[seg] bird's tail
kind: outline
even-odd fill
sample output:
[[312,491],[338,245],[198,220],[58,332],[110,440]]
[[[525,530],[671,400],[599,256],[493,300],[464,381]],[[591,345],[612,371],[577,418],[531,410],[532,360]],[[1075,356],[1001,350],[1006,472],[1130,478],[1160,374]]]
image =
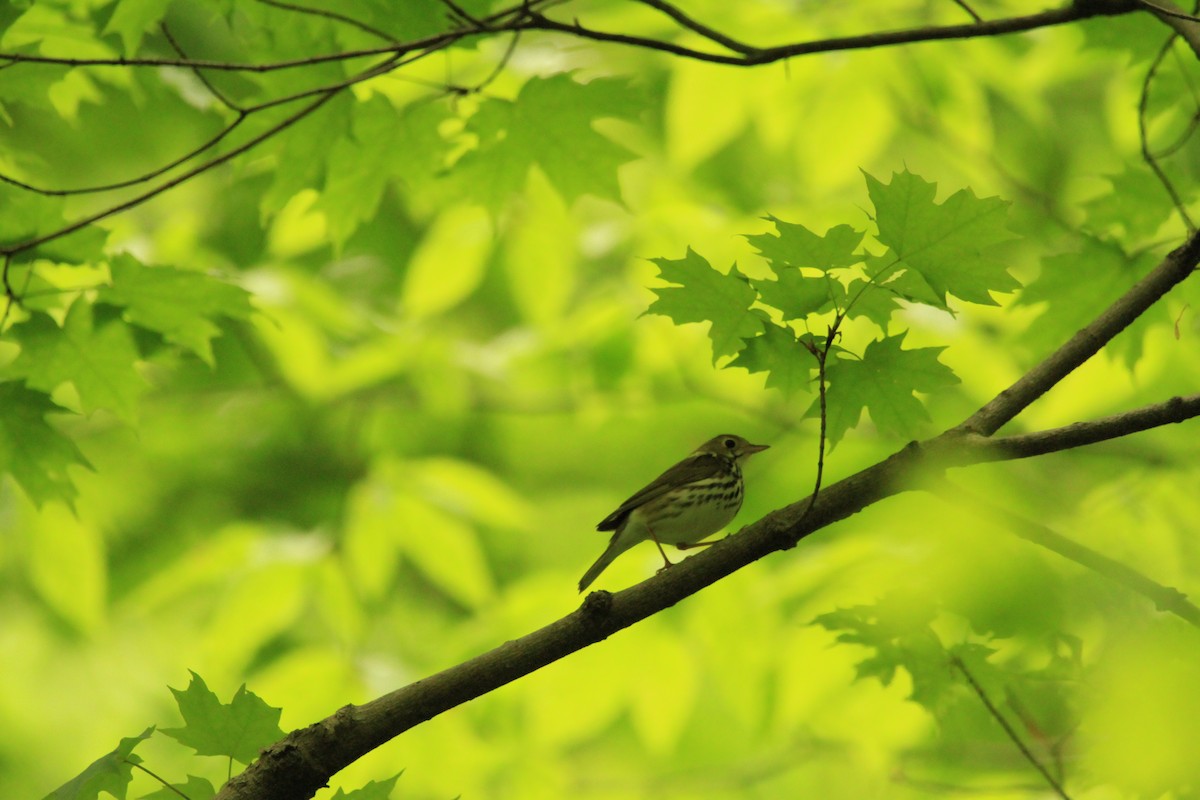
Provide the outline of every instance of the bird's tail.
[[597,560],[585,573],[579,583],[579,589],[581,593],[586,590],[603,571],[621,554],[631,547],[637,540],[631,541],[622,536],[626,526],[622,525],[614,534],[607,548]]

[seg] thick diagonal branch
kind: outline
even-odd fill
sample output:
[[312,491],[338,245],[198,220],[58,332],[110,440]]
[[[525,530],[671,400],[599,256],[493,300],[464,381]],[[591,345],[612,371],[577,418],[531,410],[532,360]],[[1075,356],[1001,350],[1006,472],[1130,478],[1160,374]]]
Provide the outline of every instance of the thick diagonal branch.
[[[1194,235],[1082,331],[962,425],[926,443],[913,443],[881,462],[826,488],[813,502],[808,497],[773,512],[699,554],[635,586],[616,593],[592,592],[578,610],[540,629],[458,665],[359,706],[346,706],[329,718],[288,735],[221,790],[217,800],[295,800],[312,796],[333,774],[403,732],[446,711],[485,694],[647,618],[775,551],[791,548],[804,537],[892,495],[917,488],[928,470],[941,471],[949,466],[1028,455],[1018,445],[1011,454],[975,433],[1011,418],[1109,340],[1200,264],[1200,235]],[[1095,428],[1081,439],[1066,434],[1037,443],[1039,454],[1108,438]],[[1164,403],[1171,411],[1158,418],[1164,424],[1200,415],[1200,404],[1195,397]],[[1120,423],[1111,419],[1106,424],[1113,435]]]

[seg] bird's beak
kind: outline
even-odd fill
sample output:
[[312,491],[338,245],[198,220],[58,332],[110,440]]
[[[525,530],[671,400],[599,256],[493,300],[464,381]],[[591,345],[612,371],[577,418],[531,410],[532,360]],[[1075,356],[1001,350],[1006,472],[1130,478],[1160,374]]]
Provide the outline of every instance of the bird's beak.
[[769,445],[765,445],[747,444],[744,450],[744,455],[748,456],[765,450],[769,449]]

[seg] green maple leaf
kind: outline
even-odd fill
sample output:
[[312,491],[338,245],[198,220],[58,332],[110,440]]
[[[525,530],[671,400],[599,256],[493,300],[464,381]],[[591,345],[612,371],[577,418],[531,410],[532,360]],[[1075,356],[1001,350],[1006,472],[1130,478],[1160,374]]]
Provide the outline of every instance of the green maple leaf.
[[[1025,306],[1045,304],[1045,310],[1022,335],[1023,341],[1040,352],[1056,347],[1093,319],[1098,312],[1106,308],[1152,267],[1157,259],[1152,253],[1128,255],[1118,245],[1091,237],[1084,237],[1079,252],[1056,255],[1044,260],[1041,273],[1017,298],[1016,304]],[[1157,306],[1141,316],[1105,346],[1106,350],[1123,358],[1127,367],[1132,368],[1141,356],[1146,331],[1166,318],[1165,308]]]
[[204,756],[227,756],[245,764],[252,762],[261,749],[279,740],[284,734],[277,724],[282,710],[268,705],[243,685],[237,692],[229,704],[222,704],[198,674],[191,672],[192,678],[186,690],[171,689],[185,722],[182,728],[165,729],[161,731]]
[[20,346],[21,352],[5,372],[6,377],[24,378],[27,386],[49,392],[68,382],[74,385],[85,414],[101,408],[110,410],[124,421],[132,423],[136,417],[138,399],[147,386],[134,367],[138,354],[128,326],[118,318],[94,324],[92,306],[81,297],[72,303],[61,328],[47,315],[35,312],[27,321],[12,327],[8,333]]
[[453,181],[458,193],[477,200],[494,211],[504,206],[510,196],[523,190],[530,169],[536,167],[569,202],[586,193],[619,201],[618,167],[633,157],[630,152],[594,130],[593,121],[605,117],[631,118],[640,104],[625,80],[602,78],[581,84],[564,73],[547,78],[532,78],[513,101],[494,99],[486,101],[468,122],[468,131],[478,136],[478,147],[461,158],[453,168]]
[[120,800],[124,800],[132,775],[133,765],[141,763],[142,759],[133,752],[134,748],[153,734],[154,728],[150,727],[137,737],[123,738],[115,749],[95,761],[77,776],[46,796],[43,800],[94,800],[103,791]]
[[697,322],[711,322],[709,336],[712,341],[714,360],[737,352],[743,345],[742,340],[755,336],[762,329],[763,317],[749,308],[758,296],[749,281],[733,266],[728,273],[722,273],[712,267],[706,259],[689,248],[681,260],[651,259],[659,267],[661,279],[676,286],[651,289],[658,297],[645,312],[667,316],[678,324]]
[[978,198],[968,189],[960,190],[940,204],[935,203],[936,185],[906,171],[894,174],[889,185],[864,172],[870,196],[875,207],[879,241],[888,247],[901,266],[919,273],[940,299],[948,295],[979,304],[997,305],[990,292],[1010,292],[1021,286],[997,256],[995,246],[1013,238],[1004,226],[1009,203],[997,198]]
[[745,346],[727,366],[744,368],[751,373],[768,372],[766,387],[780,390],[786,397],[802,390],[807,391],[813,389],[812,372],[816,367],[816,359],[801,343],[791,329],[773,324],[765,324],[762,335],[745,340]]
[[400,775],[398,774],[392,778],[381,781],[371,781],[362,787],[345,793],[340,788],[336,791],[331,800],[389,800],[392,791]]
[[761,302],[779,310],[785,320],[800,320],[813,313],[832,308],[833,294],[842,288],[838,281],[827,276],[806,276],[797,268],[776,268],[777,280],[756,280],[752,282],[760,297]]
[[171,0],[118,0],[103,34],[117,33],[122,40],[125,56],[131,56],[135,54],[146,32],[156,27],[162,19]]
[[876,678],[885,686],[891,683],[898,669],[907,670],[912,680],[912,700],[932,710],[939,708],[957,681],[951,667],[951,656],[931,626],[935,616],[935,608],[907,597],[889,596],[872,605],[860,605],[823,614],[814,619],[814,623],[836,633],[838,642],[859,645],[874,651],[856,665],[857,678]]
[[816,234],[801,224],[789,223],[770,215],[766,218],[775,224],[779,235],[765,234],[746,236],[747,240],[766,258],[770,260],[777,273],[779,267],[786,265],[798,268],[813,268],[825,271],[848,267],[861,261],[863,257],[855,254],[865,234],[847,225],[839,225],[832,228],[823,235]]
[[210,800],[216,795],[216,790],[210,781],[200,777],[189,775],[186,783],[163,786],[157,790],[140,798],[140,800],[178,800],[181,796],[191,800]]
[[0,471],[9,472],[37,507],[55,499],[71,506],[77,494],[66,468],[71,465],[91,467],[73,442],[46,422],[46,414],[65,410],[53,403],[48,395],[28,389],[18,381],[0,382]]
[[376,96],[366,102],[357,104],[354,109],[350,136],[337,140],[329,154],[325,186],[317,207],[325,213],[329,234],[336,247],[340,248],[361,223],[374,217],[385,189],[391,179],[391,160],[393,152],[407,145],[398,139],[400,114],[384,97]]
[[1112,186],[1111,192],[1084,203],[1082,207],[1087,215],[1087,227],[1094,231],[1102,231],[1111,228],[1120,228],[1127,236],[1143,239],[1153,236],[1174,212],[1170,200],[1161,183],[1146,166],[1128,168],[1121,173],[1107,177]]
[[[831,445],[837,443],[849,429],[857,425],[864,408],[869,411],[872,420],[880,431],[907,438],[916,438],[922,424],[930,420],[928,413],[914,392],[933,392],[958,383],[958,379],[950,369],[936,359],[944,347],[905,350],[901,348],[905,333],[872,342],[867,346],[860,359],[838,358],[827,365],[827,434]],[[819,410],[815,404],[808,412],[809,416],[818,416]]]
[[856,278],[844,287],[835,281],[838,307],[845,309],[847,318],[865,317],[886,332],[892,314],[900,307],[897,301],[897,294],[891,287],[878,285],[864,278]]
[[148,267],[129,255],[119,255],[110,262],[111,286],[99,289],[96,302],[122,307],[125,321],[160,333],[167,340],[193,352],[208,364],[213,364],[211,340],[221,332],[212,319],[219,317],[246,318],[252,310],[247,292],[239,287],[198,272],[165,267]]
[[[0,183],[0,208],[5,210],[0,216],[0,243],[10,245],[34,239],[61,229],[65,225],[63,197],[32,193],[9,184]],[[24,250],[14,256],[13,262],[18,263],[44,259],[55,262],[77,264],[103,258],[103,247],[108,233],[96,225],[87,225],[69,234],[56,237],[33,248]]]

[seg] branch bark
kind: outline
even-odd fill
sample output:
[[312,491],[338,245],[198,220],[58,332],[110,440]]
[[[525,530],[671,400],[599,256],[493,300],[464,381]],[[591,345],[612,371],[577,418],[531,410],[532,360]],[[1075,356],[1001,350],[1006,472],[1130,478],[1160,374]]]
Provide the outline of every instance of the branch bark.
[[993,442],[986,436],[1012,418],[1090,356],[1200,265],[1200,234],[1194,234],[1087,327],[962,424],[924,443],[912,443],[883,461],[826,488],[815,498],[805,498],[774,512],[668,570],[620,592],[592,591],[578,610],[542,628],[481,655],[359,706],[348,705],[326,719],[294,732],[264,751],[261,758],[227,783],[217,795],[218,800],[294,800],[313,796],[336,772],[399,734],[448,710],[483,695],[672,606],[709,585],[774,552],[794,547],[800,540],[887,497],[918,488],[931,472],[939,474],[949,467],[1053,452],[1200,415],[1200,397],[1181,398],[1105,420]]

